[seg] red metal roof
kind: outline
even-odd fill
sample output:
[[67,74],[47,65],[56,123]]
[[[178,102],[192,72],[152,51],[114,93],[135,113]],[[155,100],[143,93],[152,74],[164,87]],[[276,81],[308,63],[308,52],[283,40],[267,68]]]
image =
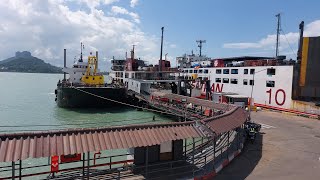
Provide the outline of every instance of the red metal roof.
[[[0,162],[5,162],[21,160],[29,158],[34,158],[47,157],[55,155],[65,155],[79,153],[99,151],[113,149],[121,149],[125,148],[149,146],[160,144],[167,141],[191,138],[194,137],[204,137],[229,131],[240,126],[247,120],[248,116],[247,112],[243,109],[233,105],[221,104],[216,104],[211,101],[204,100],[171,94],[165,96],[171,99],[187,99],[187,103],[192,103],[203,106],[224,111],[224,114],[201,120],[197,126],[195,121],[189,122],[177,122],[161,124],[149,124],[122,126],[113,127],[95,128],[71,129],[55,131],[49,131],[26,133],[22,133],[0,134]],[[200,128],[206,126],[209,128]]]
[[34,158],[47,157],[55,155],[64,155],[105,150],[112,149],[120,149],[134,147],[150,146],[160,144],[167,141],[183,139],[203,136],[202,133],[195,128],[193,122],[188,122],[184,123],[172,123],[148,125],[142,125],[101,128],[79,129],[72,129],[57,131],[49,131],[29,133],[4,134],[0,135],[0,162],[5,162],[21,160],[29,158]]
[[235,108],[221,115],[217,116],[202,120],[202,123],[206,125],[215,133],[218,134],[229,131],[233,129],[241,126],[246,121],[248,117],[248,113],[243,109],[239,107],[235,107]]

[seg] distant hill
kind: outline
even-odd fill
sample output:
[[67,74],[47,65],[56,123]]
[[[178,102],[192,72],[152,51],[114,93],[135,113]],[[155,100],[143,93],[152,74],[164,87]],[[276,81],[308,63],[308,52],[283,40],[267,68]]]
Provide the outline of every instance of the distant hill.
[[18,72],[39,73],[62,73],[62,69],[58,67],[52,65],[48,63],[46,63],[42,60],[38,58],[32,56],[30,52],[26,51],[22,51],[24,52],[16,52],[15,56],[4,60],[0,61],[0,72]]

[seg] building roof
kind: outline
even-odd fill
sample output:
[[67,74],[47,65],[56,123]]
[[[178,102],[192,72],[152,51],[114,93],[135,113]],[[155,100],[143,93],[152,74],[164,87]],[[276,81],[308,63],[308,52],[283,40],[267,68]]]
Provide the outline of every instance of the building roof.
[[239,127],[246,121],[248,117],[248,113],[238,106],[230,111],[218,116],[217,116],[202,120],[203,125],[204,124],[215,133],[218,134],[229,131],[235,128]]
[[216,59],[220,59],[226,61],[239,61],[254,60],[261,60],[272,59],[276,59],[273,57],[269,57],[253,56],[238,56],[240,57],[236,57],[220,58],[214,58]]
[[121,149],[133,147],[139,147],[156,145],[167,141],[183,139],[203,136],[203,134],[194,127],[194,122],[187,122],[183,123],[172,123],[147,125],[121,126],[117,127],[95,128],[71,129],[56,131],[48,131],[28,133],[22,133],[4,134],[0,135],[0,162],[5,162],[21,160],[29,158],[34,158],[47,157],[55,155],[65,155],[78,153],[93,152],[112,149]]

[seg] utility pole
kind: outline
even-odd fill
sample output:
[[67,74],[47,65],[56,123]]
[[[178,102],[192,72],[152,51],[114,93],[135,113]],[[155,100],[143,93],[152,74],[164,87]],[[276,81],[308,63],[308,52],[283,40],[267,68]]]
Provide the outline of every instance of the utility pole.
[[279,48],[280,44],[279,37],[281,28],[280,30],[281,13],[280,15],[280,13],[276,15],[277,19],[278,19],[277,22],[277,31],[276,46],[276,57],[280,56],[279,55]]
[[202,44],[207,42],[205,41],[207,40],[198,40],[196,41],[198,44],[198,46],[200,50],[200,58],[202,54],[202,52],[201,54],[202,50]]
[[[162,58],[163,44],[163,37],[164,27],[161,28],[162,33],[161,40],[161,46],[160,55],[159,68],[159,72],[162,70]],[[161,77],[161,73],[159,73],[160,77]]]

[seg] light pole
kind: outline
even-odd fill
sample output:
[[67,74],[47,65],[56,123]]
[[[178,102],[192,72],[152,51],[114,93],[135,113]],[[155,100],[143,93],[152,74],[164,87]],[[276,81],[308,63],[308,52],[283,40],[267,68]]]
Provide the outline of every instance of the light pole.
[[273,67],[269,68],[267,68],[260,70],[256,72],[254,71],[252,75],[253,75],[253,79],[252,83],[251,87],[252,85],[251,92],[250,100],[249,109],[249,119],[251,122],[251,113],[252,99],[253,92],[254,82],[255,84],[254,78],[256,73],[259,73],[268,69],[273,69]]

